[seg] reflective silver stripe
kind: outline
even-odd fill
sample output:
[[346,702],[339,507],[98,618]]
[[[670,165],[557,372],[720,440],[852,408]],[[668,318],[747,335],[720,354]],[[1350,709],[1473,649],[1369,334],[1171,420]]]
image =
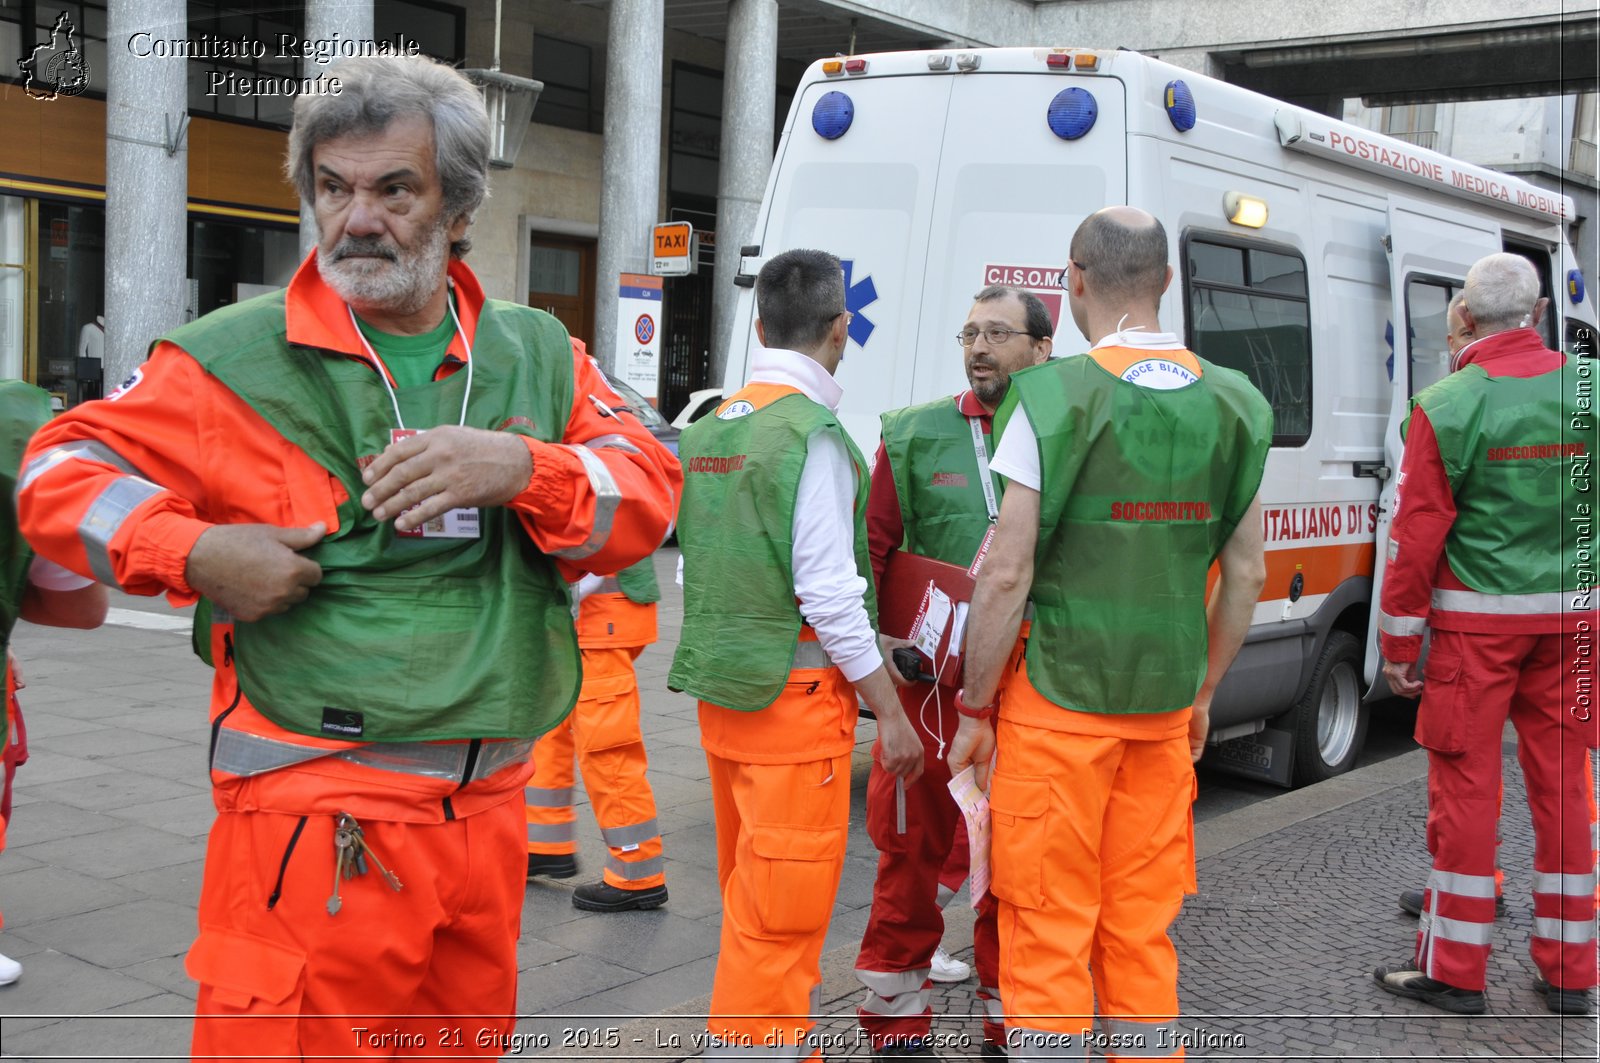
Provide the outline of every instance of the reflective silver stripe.
[[636,862],[626,862],[619,859],[614,855],[608,855],[606,867],[615,875],[627,881],[637,881],[663,873],[664,867],[663,858],[659,856]]
[[910,1017],[922,1015],[929,1010],[931,999],[931,988],[919,989],[915,991],[901,993],[887,999],[870,990],[866,994],[860,1006],[861,1010],[868,1013],[886,1017]]
[[873,993],[881,998],[893,998],[899,995],[920,990],[928,979],[930,972],[930,968],[923,968],[897,972],[881,972],[858,968],[854,970],[857,979]]
[[822,985],[820,983],[813,985],[810,991],[808,1001],[808,1017],[814,1017],[821,1011],[821,997]]
[[616,449],[629,453],[638,454],[642,452],[628,437],[618,434],[606,434],[586,441],[583,445],[593,450],[606,449]]
[[1427,622],[1426,617],[1394,616],[1380,611],[1378,624],[1379,630],[1392,636],[1401,637],[1415,636],[1423,634],[1426,628]]
[[623,593],[619,582],[616,576],[607,576],[602,579],[600,584],[593,593],[600,594],[614,594]]
[[1524,594],[1487,594],[1469,590],[1435,589],[1432,598],[1432,608],[1455,612],[1504,615],[1537,615],[1562,613],[1568,597],[1560,592]]
[[77,530],[85,549],[89,566],[97,580],[115,588],[121,586],[115,578],[109,551],[111,542],[126,519],[140,504],[165,491],[160,486],[130,474],[112,481],[91,504],[81,520]]
[[546,808],[567,808],[573,804],[573,787],[550,788],[527,786],[524,789],[525,805],[529,807]]
[[1596,935],[1594,920],[1565,920],[1535,916],[1533,937],[1570,944],[1582,944],[1594,940]]
[[656,818],[652,818],[637,824],[613,828],[601,828],[602,838],[606,845],[615,848],[621,848],[632,845],[638,845],[658,838],[660,833]]
[[1533,878],[1533,891],[1537,893],[1555,894],[1569,896],[1588,896],[1596,891],[1597,879],[1595,873],[1579,874],[1541,872],[1535,871]]
[[130,462],[103,444],[92,440],[85,440],[57,446],[35,457],[25,468],[18,482],[17,491],[25,490],[44,472],[67,460],[87,458],[110,465],[129,475],[140,475],[140,471]]
[[937,905],[941,908],[946,907],[955,896],[956,891],[941,883],[937,886],[936,901]]
[[788,1045],[770,1046],[754,1044],[731,1044],[710,1036],[700,1058],[711,1060],[799,1060],[810,1055],[814,1048],[810,1045]]
[[211,623],[215,626],[229,625],[234,623],[234,616],[224,608],[213,601],[211,609]]
[[588,538],[579,546],[552,551],[553,555],[568,560],[579,560],[591,556],[603,547],[610,537],[615,514],[621,500],[621,493],[610,471],[601,460],[586,446],[565,445],[565,449],[577,456],[583,464],[595,497],[594,524]]
[[1000,993],[997,987],[980,986],[977,995],[983,1006],[984,1018],[992,1024],[1003,1024],[1005,1015],[1000,998]]
[[1121,1018],[1103,1017],[1100,1021],[1102,1032],[1115,1047],[1117,1056],[1168,1057],[1176,1055],[1184,1047],[1180,1037],[1180,1030],[1175,1021],[1143,1021]]
[[1491,899],[1495,896],[1495,881],[1493,876],[1483,876],[1436,870],[1429,871],[1428,886],[1437,892],[1468,898]]
[[[335,750],[274,739],[224,727],[219,733],[211,769],[236,776],[251,776],[329,756],[374,769],[433,778],[462,780],[470,743],[375,743]],[[526,759],[531,752],[532,739],[481,742],[477,761],[465,783],[484,779],[514,762]]]
[[797,669],[831,668],[833,663],[819,642],[811,640],[798,641],[792,668]]
[[527,823],[527,841],[531,843],[554,844],[569,842],[575,840],[575,822],[550,824],[536,823]]
[[1066,1034],[1020,1027],[1007,1027],[1007,1058],[1010,1063],[1042,1063],[1048,1061],[1089,1059],[1088,1036],[1083,1034]]
[[1476,922],[1447,918],[1434,914],[1430,923],[1431,935],[1440,940],[1445,940],[1467,945],[1486,946],[1490,944],[1494,927],[1493,922]]

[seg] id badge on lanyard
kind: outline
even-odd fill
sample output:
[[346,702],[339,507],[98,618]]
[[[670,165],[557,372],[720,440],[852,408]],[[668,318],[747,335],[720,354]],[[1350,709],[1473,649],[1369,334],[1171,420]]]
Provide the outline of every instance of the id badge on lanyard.
[[969,570],[971,577],[976,578],[988,553],[995,534],[998,511],[997,495],[989,464],[989,457],[984,443],[980,418],[969,416],[968,420],[971,429],[979,477],[989,521],[989,525]]
[[[397,527],[394,534],[401,537],[416,538],[477,539],[481,537],[481,510],[476,507],[458,507],[432,518],[411,531],[402,531]],[[391,444],[419,434],[421,430],[399,428],[391,430]]]

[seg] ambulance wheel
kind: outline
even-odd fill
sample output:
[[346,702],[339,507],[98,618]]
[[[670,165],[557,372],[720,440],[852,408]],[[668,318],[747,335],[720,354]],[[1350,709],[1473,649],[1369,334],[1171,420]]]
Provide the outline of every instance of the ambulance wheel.
[[1368,721],[1367,710],[1362,701],[1361,676],[1361,646],[1354,636],[1342,630],[1333,630],[1329,634],[1305,693],[1290,712],[1295,740],[1294,780],[1296,787],[1319,782],[1351,770],[1363,746]]

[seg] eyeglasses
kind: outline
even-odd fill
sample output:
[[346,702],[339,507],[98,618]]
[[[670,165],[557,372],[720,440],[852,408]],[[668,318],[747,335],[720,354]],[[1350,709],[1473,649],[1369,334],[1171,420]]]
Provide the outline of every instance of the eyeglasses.
[[840,311],[826,316],[825,320],[830,323],[841,315],[846,317],[846,321],[847,327],[853,320],[853,313],[847,310]]
[[1076,269],[1080,271],[1084,271],[1088,268],[1083,264],[1069,259],[1067,266],[1064,267],[1059,275],[1058,286],[1064,290],[1070,288],[1069,280],[1069,276],[1072,269]]
[[1023,330],[1019,330],[1001,327],[990,327],[981,329],[966,328],[956,335],[957,342],[963,347],[970,347],[981,334],[990,345],[999,345],[1005,343],[1014,335],[1033,335]]

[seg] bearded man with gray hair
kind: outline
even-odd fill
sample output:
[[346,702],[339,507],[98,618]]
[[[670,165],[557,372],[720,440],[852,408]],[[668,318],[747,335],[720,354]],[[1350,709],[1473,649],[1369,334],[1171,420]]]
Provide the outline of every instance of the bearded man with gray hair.
[[301,97],[290,136],[288,174],[317,221],[318,245],[286,289],[222,309],[156,340],[150,360],[107,401],[82,405],[44,428],[29,449],[18,495],[24,531],[44,556],[129,592],[203,603],[195,644],[213,667],[210,770],[216,807],[187,971],[199,982],[193,1056],[300,1058],[377,1054],[502,1055],[516,1009],[517,949],[525,881],[522,797],[533,740],[569,712],[579,691],[580,663],[565,583],[587,572],[612,573],[649,555],[669,529],[682,476],[675,461],[623,406],[553,316],[489,298],[462,260],[473,215],[487,193],[489,127],[479,92],[455,71],[427,59],[379,57],[340,64],[341,94]]
[[[1429,751],[1428,847],[1433,856],[1412,961],[1373,971],[1383,990],[1456,1013],[1481,1014],[1495,913],[1495,857],[1504,724],[1514,724],[1535,834],[1531,955],[1540,974],[1534,987],[1557,1014],[1589,1014],[1596,980],[1595,862],[1588,803],[1588,753],[1600,735],[1583,679],[1592,658],[1596,611],[1579,544],[1593,520],[1593,366],[1545,347],[1535,327],[1542,309],[1536,270],[1521,256],[1500,252],[1477,261],[1467,276],[1457,317],[1472,339],[1454,352],[1451,375],[1416,394],[1409,419],[1379,617],[1383,672],[1397,695],[1420,698],[1415,739]],[[1432,638],[1422,677],[1415,674],[1425,630]]]

